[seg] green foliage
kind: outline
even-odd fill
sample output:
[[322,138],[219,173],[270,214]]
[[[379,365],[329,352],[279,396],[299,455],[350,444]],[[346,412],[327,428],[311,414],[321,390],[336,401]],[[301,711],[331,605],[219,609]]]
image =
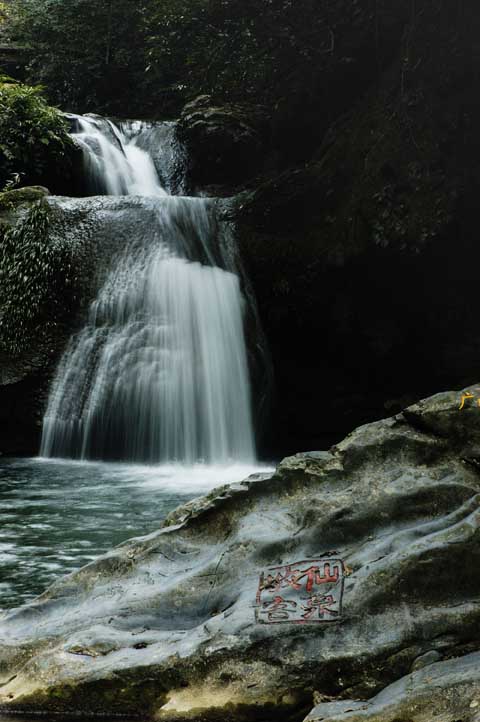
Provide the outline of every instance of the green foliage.
[[7,5],[6,3],[0,0],[0,36],[1,34],[4,26],[7,20],[7,14],[8,10]]
[[21,182],[21,174],[19,173],[13,173],[13,174],[10,178],[6,183],[3,189],[3,193],[12,191],[13,190],[19,186]]
[[61,238],[49,233],[52,210],[46,201],[42,200],[33,204],[25,218],[13,227],[4,230],[0,245],[0,350],[14,357],[19,356],[31,345],[36,345],[49,338],[64,317],[70,303],[73,274],[73,260],[71,250]]
[[66,149],[71,146],[65,122],[60,112],[46,103],[39,88],[17,83],[5,77],[0,77],[0,186],[3,186],[18,175],[32,183],[43,180],[49,167],[54,166],[58,169],[67,163]]
[[332,28],[328,2],[316,0],[181,0],[164,0],[153,3],[152,10],[148,18],[147,49],[151,72],[161,72],[168,68],[171,76],[178,75],[177,80],[192,96],[198,92],[217,93],[230,99],[274,100],[294,87],[311,86],[320,71],[329,60],[334,48],[334,32]]
[[[181,103],[201,93],[208,93],[230,99],[244,99],[273,103],[299,89],[305,89],[306,94],[314,94],[319,75],[331,61],[335,49],[337,29],[331,16],[330,0],[105,0],[11,0],[9,31],[12,39],[31,49],[30,75],[47,85],[52,100],[71,110],[143,115],[176,113]],[[347,11],[344,22],[351,25],[352,19]]]
[[11,38],[30,49],[29,76],[47,86],[51,100],[69,110],[104,112],[127,112],[138,95],[137,89],[145,67],[142,47],[144,40],[142,29],[147,3],[129,0],[11,0],[9,18],[9,33]]

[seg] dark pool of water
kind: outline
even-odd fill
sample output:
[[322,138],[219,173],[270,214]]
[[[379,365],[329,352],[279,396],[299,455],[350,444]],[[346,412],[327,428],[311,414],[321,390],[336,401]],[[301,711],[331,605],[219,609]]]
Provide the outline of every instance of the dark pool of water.
[[59,577],[80,568],[111,548],[129,538],[146,534],[158,529],[165,516],[177,506],[222,484],[240,480],[261,469],[247,466],[217,467],[196,466],[192,468],[165,466],[150,467],[121,464],[90,463],[29,459],[0,459],[0,609],[12,608],[33,599]]

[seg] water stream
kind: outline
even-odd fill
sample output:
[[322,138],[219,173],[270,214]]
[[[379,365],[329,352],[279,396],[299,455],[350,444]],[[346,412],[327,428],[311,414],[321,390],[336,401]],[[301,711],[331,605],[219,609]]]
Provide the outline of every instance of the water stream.
[[30,459],[0,459],[0,610],[18,606],[35,598],[60,576],[67,574],[90,562],[116,545],[130,538],[154,532],[168,513],[178,506],[220,485],[242,479],[259,470],[257,465],[246,466],[240,465],[225,466],[139,465]]
[[[77,569],[125,539],[157,530],[166,514],[178,505],[221,484],[238,481],[261,468],[256,459],[249,361],[244,320],[249,307],[230,245],[212,199],[179,197],[183,159],[171,124],[116,123],[97,117],[72,116],[73,136],[83,150],[85,195],[132,196],[112,225],[112,237],[119,223],[130,230],[116,244],[85,318],[68,343],[52,383],[44,419],[40,459],[0,459],[0,609],[16,606],[35,597],[59,576]],[[101,218],[104,225],[117,213],[113,204],[107,213],[97,197],[82,199],[83,209],[91,207],[90,224]]]

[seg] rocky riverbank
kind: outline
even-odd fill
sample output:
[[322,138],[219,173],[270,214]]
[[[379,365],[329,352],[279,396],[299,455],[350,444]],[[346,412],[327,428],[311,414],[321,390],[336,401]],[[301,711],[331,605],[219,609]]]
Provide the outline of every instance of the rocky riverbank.
[[129,542],[50,588],[35,603],[7,614],[0,624],[0,698],[2,711],[71,713],[142,714],[164,720],[302,720],[317,703],[310,719],[391,722],[398,719],[426,722],[433,702],[443,722],[474,719],[478,693],[479,605],[479,478],[480,416],[474,387],[461,408],[461,392],[441,393],[410,407],[395,417],[361,427],[328,452],[313,452],[284,459],[273,475],[258,476],[223,488],[174,512],[156,534]]

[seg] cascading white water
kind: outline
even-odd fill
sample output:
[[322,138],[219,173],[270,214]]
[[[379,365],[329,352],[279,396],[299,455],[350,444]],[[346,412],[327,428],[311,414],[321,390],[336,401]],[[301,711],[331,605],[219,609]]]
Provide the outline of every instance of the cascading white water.
[[133,194],[156,197],[141,202],[155,211],[150,240],[135,238],[114,262],[91,308],[84,329],[72,338],[57,370],[44,420],[41,456],[89,459],[118,459],[152,462],[212,463],[251,462],[255,457],[249,377],[243,322],[244,300],[235,270],[216,267],[214,243],[219,229],[212,214],[212,205],[207,199],[170,197],[161,187],[151,156],[112,124],[100,120],[79,118],[77,138],[84,149],[90,180],[114,195]]
[[136,121],[122,121],[119,125],[119,129],[125,138],[129,147],[133,146],[147,151],[148,156],[152,159],[160,179],[161,184],[169,194],[176,194],[185,195],[185,173],[187,162],[185,150],[177,138],[176,131],[176,124],[170,121],[158,122]]
[[83,151],[87,183],[94,192],[110,195],[128,195],[167,196],[166,191],[161,187],[152,157],[147,151],[139,147],[135,136],[129,138],[118,129],[111,121],[89,117],[75,116],[78,127],[74,137]]

